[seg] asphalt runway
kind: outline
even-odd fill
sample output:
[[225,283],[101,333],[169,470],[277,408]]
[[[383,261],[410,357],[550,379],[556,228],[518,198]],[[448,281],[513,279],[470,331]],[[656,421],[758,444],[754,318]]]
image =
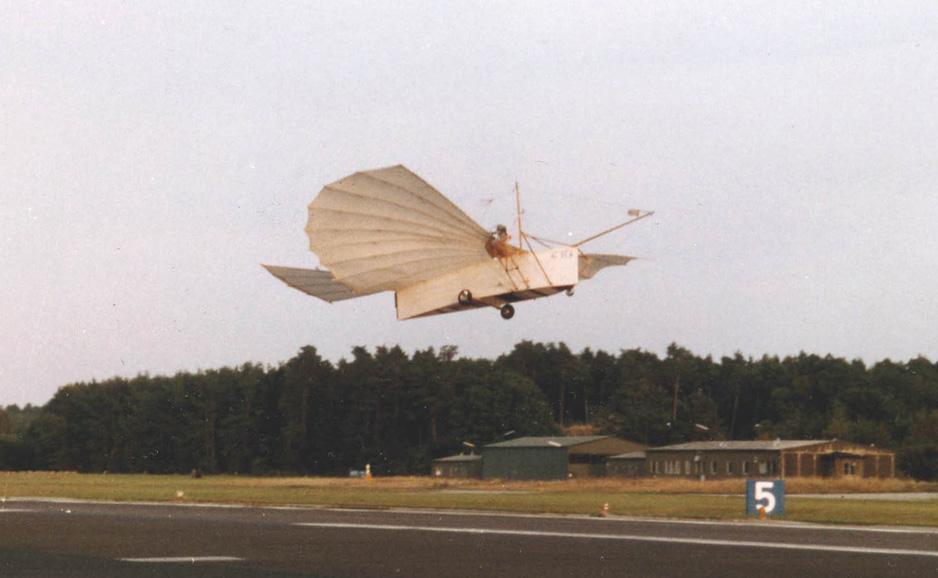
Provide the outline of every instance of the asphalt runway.
[[341,577],[512,577],[627,576],[646,577],[807,577],[811,576],[892,577],[938,576],[938,531],[928,529],[827,527],[774,521],[723,523],[603,518],[342,509],[260,508],[16,500],[0,503],[0,576],[7,578],[34,577],[275,577],[298,576]]

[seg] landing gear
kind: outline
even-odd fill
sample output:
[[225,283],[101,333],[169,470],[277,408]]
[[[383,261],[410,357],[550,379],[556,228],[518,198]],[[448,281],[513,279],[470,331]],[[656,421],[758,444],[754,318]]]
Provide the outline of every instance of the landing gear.
[[459,304],[464,305],[470,305],[472,302],[472,295],[469,290],[463,289],[458,295],[458,300]]
[[574,294],[574,287],[569,287],[565,292],[567,296],[568,296],[572,297]]
[[513,318],[515,311],[514,307],[510,304],[506,304],[500,307],[500,313],[502,318],[507,320]]

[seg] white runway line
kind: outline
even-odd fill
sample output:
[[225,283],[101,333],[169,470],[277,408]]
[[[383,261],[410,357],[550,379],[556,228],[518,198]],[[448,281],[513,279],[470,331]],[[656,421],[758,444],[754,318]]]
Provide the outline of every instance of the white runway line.
[[776,549],[887,555],[900,556],[915,556],[938,557],[938,551],[823,545],[706,539],[663,537],[634,535],[533,531],[472,528],[363,524],[341,523],[298,523],[297,526],[331,529],[363,529],[393,531],[413,531],[484,535],[496,535],[613,540],[683,544]]
[[133,558],[120,558],[119,561],[134,563],[150,563],[154,564],[159,563],[206,563],[229,562],[239,562],[244,560],[243,558],[223,556],[197,556],[195,557],[155,557]]
[[[668,525],[689,525],[735,527],[764,527],[792,529],[827,530],[843,532],[886,533],[907,534],[938,534],[938,528],[923,526],[860,526],[840,524],[836,525],[782,520],[759,521],[753,518],[738,520],[701,520],[622,516],[617,515],[601,518],[588,515],[560,515],[473,510],[443,510],[412,508],[391,508],[383,509],[355,508],[355,512],[364,512],[383,513],[392,512],[397,514],[447,516],[463,516],[540,519],[576,519],[599,523],[619,523],[626,522]],[[349,514],[352,510],[347,508],[327,507],[319,510]]]

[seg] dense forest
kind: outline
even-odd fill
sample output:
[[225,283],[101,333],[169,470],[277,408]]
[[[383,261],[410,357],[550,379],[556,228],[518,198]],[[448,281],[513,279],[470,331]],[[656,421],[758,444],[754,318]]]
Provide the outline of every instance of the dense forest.
[[588,423],[595,430],[654,446],[703,439],[840,439],[895,450],[901,473],[920,479],[938,479],[938,365],[922,357],[900,363],[885,360],[868,367],[863,362],[806,354],[781,358],[701,357],[673,344],[664,357],[642,350],[621,350],[617,355],[588,349],[575,354],[564,344],[522,342],[496,360],[459,358],[455,347],[417,351],[410,356],[398,347],[353,348],[350,358],[332,364],[308,346],[277,368],[248,364],[234,368],[66,385],[44,406],[0,409],[0,468],[162,473],[177,472],[342,475],[367,463],[379,474],[426,474],[432,459],[515,436],[557,434]]

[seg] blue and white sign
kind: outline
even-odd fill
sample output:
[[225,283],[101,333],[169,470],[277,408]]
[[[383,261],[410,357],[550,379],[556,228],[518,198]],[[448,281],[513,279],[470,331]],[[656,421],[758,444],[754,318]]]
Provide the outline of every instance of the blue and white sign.
[[747,515],[758,515],[760,508],[765,508],[765,515],[784,515],[785,484],[783,480],[757,480],[749,479],[747,483],[746,510]]

